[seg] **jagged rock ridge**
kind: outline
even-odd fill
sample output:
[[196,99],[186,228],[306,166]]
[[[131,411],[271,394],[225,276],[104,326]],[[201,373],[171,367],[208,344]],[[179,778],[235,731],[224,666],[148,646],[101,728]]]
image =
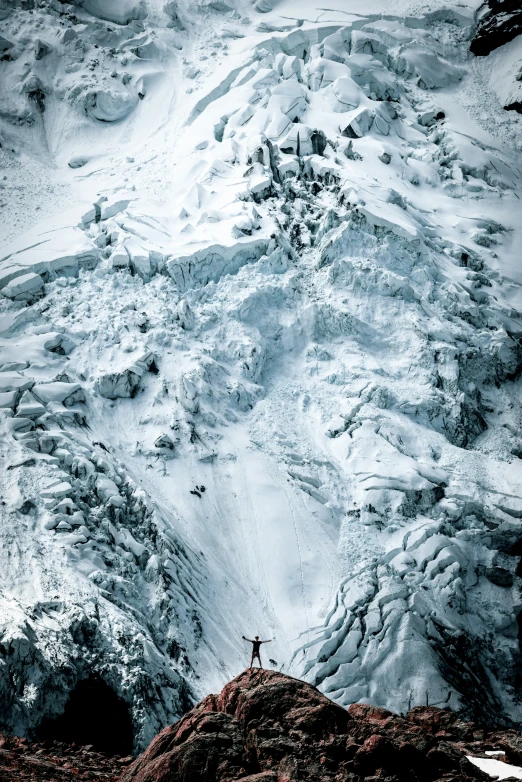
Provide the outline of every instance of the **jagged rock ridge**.
[[522,11],[518,0],[489,0],[484,6],[476,33],[470,45],[470,50],[476,55],[485,56],[495,49],[511,41],[522,33]]

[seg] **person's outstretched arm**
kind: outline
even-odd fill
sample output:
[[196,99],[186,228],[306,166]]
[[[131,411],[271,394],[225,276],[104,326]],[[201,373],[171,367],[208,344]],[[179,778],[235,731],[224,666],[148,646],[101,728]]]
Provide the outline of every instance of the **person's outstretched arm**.
[[268,640],[261,641],[259,642],[263,644],[272,642],[272,641],[276,639],[272,639]]
[[255,643],[250,639],[249,639],[244,636],[242,636],[242,639],[247,641],[251,643]]

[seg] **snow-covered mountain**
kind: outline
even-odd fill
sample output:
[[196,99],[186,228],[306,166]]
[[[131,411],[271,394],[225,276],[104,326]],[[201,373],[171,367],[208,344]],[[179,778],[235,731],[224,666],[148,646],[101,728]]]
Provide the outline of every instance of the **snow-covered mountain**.
[[331,0],[326,9],[316,0],[76,0],[0,2],[0,203],[2,210],[0,269],[0,722],[5,730],[30,733],[62,711],[77,682],[96,674],[129,705],[138,748],[203,695],[220,689],[249,660],[242,634],[274,638],[262,662],[309,681],[342,705],[360,701],[403,711],[415,705],[449,706],[486,720],[521,723],[519,625],[522,542],[521,327],[521,116],[504,110],[504,74],[520,63],[520,36],[483,57],[470,54],[478,3]]

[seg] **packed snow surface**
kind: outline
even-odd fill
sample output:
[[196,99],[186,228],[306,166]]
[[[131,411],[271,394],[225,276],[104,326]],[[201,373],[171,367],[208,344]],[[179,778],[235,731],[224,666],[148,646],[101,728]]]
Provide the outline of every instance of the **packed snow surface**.
[[468,760],[484,772],[493,778],[498,780],[511,779],[522,779],[522,767],[514,766],[493,758],[482,758],[467,756]]
[[518,569],[522,553],[521,320],[521,121],[517,112],[505,112],[494,81],[513,60],[494,53],[480,59],[468,54],[478,3],[330,2],[326,9],[313,0],[179,0],[0,2],[0,141],[2,221],[0,263],[0,704],[0,719],[10,731],[30,732],[62,709],[77,681],[95,672],[130,705],[138,748],[200,696],[219,689],[249,661],[242,635],[275,639],[261,650],[263,663],[309,680],[342,705],[361,700],[401,711],[419,704],[461,708],[474,717],[521,722]]

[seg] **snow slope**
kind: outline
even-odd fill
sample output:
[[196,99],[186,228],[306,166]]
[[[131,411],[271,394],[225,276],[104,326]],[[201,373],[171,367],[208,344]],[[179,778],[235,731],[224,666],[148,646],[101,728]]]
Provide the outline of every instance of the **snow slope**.
[[59,714],[77,681],[96,671],[130,706],[138,748],[198,697],[222,687],[248,660],[242,634],[274,638],[263,661],[317,684],[338,703],[369,702],[401,711],[418,704],[456,707],[482,719],[520,722],[519,575],[522,508],[520,218],[522,117],[505,111],[469,50],[476,4],[404,3],[334,3],[326,10],[311,0],[176,2],[46,2],[3,5],[0,124],[3,222],[0,261],[0,412],[1,418],[0,717],[7,729],[31,733],[44,717]]

